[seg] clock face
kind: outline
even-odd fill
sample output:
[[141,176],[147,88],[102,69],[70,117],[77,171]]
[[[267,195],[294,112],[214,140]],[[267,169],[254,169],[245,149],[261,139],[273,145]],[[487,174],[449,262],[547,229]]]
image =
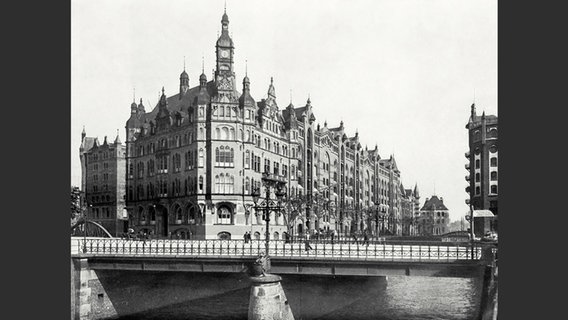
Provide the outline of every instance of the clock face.
[[221,55],[223,58],[227,58],[229,55],[228,51],[224,50],[221,51]]

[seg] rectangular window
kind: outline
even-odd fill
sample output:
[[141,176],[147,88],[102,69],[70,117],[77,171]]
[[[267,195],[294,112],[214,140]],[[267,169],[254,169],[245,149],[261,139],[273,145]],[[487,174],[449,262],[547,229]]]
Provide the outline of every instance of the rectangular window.
[[491,157],[490,160],[490,166],[493,167],[497,167],[497,158],[495,157]]
[[273,165],[274,174],[277,175],[279,175],[279,163],[275,162]]

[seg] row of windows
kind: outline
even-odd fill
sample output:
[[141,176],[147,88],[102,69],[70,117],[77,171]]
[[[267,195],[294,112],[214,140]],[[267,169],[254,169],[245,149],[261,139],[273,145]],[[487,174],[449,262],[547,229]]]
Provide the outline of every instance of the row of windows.
[[112,208],[107,207],[104,207],[100,208],[91,208],[90,218],[101,219],[107,219],[114,218],[114,215],[111,213],[113,212]]
[[202,175],[198,179],[191,177],[185,178],[183,185],[184,185],[183,192],[181,186],[182,184],[180,179],[174,179],[171,184],[171,188],[168,190],[169,185],[167,181],[159,181],[157,186],[150,182],[144,186],[139,184],[136,188],[136,199],[134,197],[134,193],[132,185],[129,187],[128,200],[136,200],[151,199],[158,197],[179,196],[193,194],[197,191],[199,193],[203,193],[204,189],[204,180]]
[[[490,166],[492,167],[496,167],[498,166],[497,157],[491,157],[490,160]],[[478,169],[480,168],[480,159],[476,159],[475,162],[475,168]]]
[[[497,181],[498,179],[498,175],[497,171],[491,171],[490,174],[490,180],[493,181]],[[475,182],[479,182],[481,181],[480,177],[480,173],[476,173],[475,176]]]
[[115,153],[111,152],[105,151],[100,151],[98,152],[93,152],[88,155],[88,160],[91,161],[105,160],[113,157]]
[[[201,148],[198,153],[191,151],[186,152],[185,159],[186,169],[190,169],[194,168],[195,162],[195,157],[198,156],[197,162],[199,167],[203,167],[204,161],[204,150]],[[157,167],[158,173],[168,173],[169,161],[169,156],[167,155],[156,156],[157,163]],[[181,156],[180,154],[174,154],[172,157],[173,172],[180,172],[182,167]],[[152,177],[155,173],[155,162],[152,158],[146,162],[146,169],[148,176]],[[142,161],[137,164],[137,178],[144,178],[144,165]],[[132,162],[129,166],[129,178],[134,178],[134,166]]]
[[[491,185],[490,188],[490,194],[498,194],[498,186],[496,185]],[[476,188],[475,186],[475,195],[480,195],[481,193],[481,189],[478,185]]]

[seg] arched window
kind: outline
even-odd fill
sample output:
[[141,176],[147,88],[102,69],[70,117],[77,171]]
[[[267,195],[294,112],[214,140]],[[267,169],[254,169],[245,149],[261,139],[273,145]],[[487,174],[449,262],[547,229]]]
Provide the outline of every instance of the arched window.
[[221,130],[221,139],[223,140],[227,140],[229,137],[229,129],[227,127],[223,127]]
[[250,167],[250,154],[249,150],[246,150],[245,153],[245,164],[244,162],[245,169],[249,169]]
[[246,177],[245,182],[245,194],[250,194],[250,181],[249,177]]
[[489,174],[491,175],[491,180],[494,181],[498,180],[497,175],[497,171],[493,171]]
[[235,130],[234,128],[230,128],[229,135],[229,140],[235,140]]
[[492,194],[496,194],[499,192],[497,192],[498,190],[497,185],[491,185],[491,192]]
[[145,224],[146,222],[146,214],[145,216],[143,207],[139,207],[138,210],[138,216],[140,224]]
[[199,149],[199,156],[198,163],[199,167],[203,167],[204,165],[204,151],[201,147],[201,149]]
[[232,213],[230,208],[224,205],[220,206],[217,210],[217,224],[232,224]]
[[274,232],[273,237],[274,240],[279,240],[279,233],[278,232]]
[[195,224],[196,222],[196,218],[195,209],[192,205],[189,210],[189,216],[188,223],[191,224]]
[[183,218],[182,214],[182,210],[180,206],[178,205],[175,210],[176,219],[176,223],[178,224],[182,223]]
[[215,131],[216,135],[215,136],[216,139],[220,139],[222,138],[221,136],[221,132],[219,128],[216,128]]
[[[216,175],[215,178],[215,191],[216,193],[220,193],[221,191],[221,187],[220,176],[218,175]],[[221,178],[223,177],[223,174],[221,174]]]
[[260,240],[260,234],[258,231],[254,233],[254,239],[256,240]]

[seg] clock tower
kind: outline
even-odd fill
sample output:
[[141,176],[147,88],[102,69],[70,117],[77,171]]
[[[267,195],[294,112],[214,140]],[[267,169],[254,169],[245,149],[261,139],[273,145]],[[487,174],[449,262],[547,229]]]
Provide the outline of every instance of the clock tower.
[[222,30],[221,35],[217,41],[216,46],[216,66],[215,79],[217,88],[219,92],[224,91],[234,91],[235,87],[235,76],[233,68],[233,63],[234,47],[232,39],[230,38],[228,29],[229,23],[228,17],[225,10],[221,21],[222,25]]

